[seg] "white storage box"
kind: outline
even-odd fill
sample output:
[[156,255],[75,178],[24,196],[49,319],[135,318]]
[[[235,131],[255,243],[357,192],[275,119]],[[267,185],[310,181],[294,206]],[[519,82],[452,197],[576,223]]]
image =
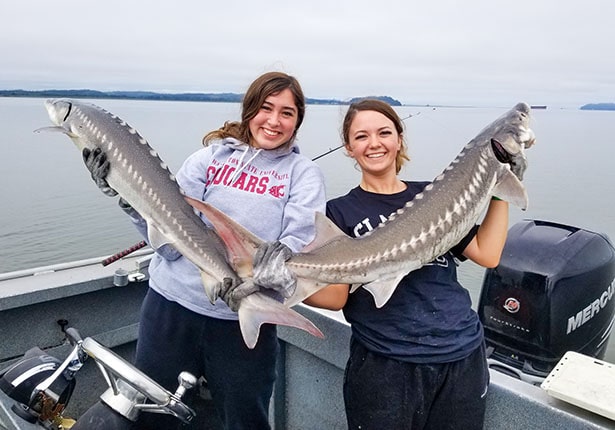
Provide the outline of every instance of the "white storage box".
[[567,351],[540,386],[552,396],[611,419],[615,421],[615,365],[607,362],[572,351]]

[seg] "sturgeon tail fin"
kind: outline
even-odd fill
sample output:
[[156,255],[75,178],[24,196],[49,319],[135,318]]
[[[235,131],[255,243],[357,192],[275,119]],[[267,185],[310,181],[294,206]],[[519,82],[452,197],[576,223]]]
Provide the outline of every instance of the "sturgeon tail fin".
[[261,325],[265,323],[284,325],[301,329],[319,338],[324,338],[323,333],[309,320],[300,314],[265,294],[257,292],[242,299],[238,312],[240,327],[244,341],[250,350],[254,348],[258,340]]

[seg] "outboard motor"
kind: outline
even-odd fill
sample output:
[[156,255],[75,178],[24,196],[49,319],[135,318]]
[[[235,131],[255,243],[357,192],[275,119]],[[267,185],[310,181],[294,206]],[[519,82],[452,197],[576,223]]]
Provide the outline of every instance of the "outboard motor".
[[608,236],[570,226],[545,221],[525,220],[514,225],[510,228],[499,266],[485,272],[478,309],[478,313],[484,327],[490,368],[494,369],[534,384],[540,384],[566,352],[570,350],[601,359],[604,355],[614,322],[615,304],[614,292],[615,264],[615,250]]

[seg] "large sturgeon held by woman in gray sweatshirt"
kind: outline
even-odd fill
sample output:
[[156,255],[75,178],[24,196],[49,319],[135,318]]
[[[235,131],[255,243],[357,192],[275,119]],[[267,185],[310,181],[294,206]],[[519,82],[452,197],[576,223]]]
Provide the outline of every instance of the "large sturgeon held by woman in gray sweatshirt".
[[[137,211],[146,220],[150,247],[156,249],[168,243],[199,268],[206,294],[213,303],[219,294],[221,283],[230,279],[235,286],[241,282],[241,277],[228,262],[225,246],[215,232],[205,224],[186,201],[173,175],[157,153],[138,132],[120,118],[95,105],[66,99],[46,100],[45,106],[55,127],[46,127],[36,131],[59,131],[69,136],[81,152],[86,148],[93,150],[98,147],[104,151],[110,163],[110,170],[105,179],[111,187]],[[322,338],[322,334],[313,324],[303,316],[264,294],[245,296],[246,307],[256,308],[265,307],[269,310],[267,322],[300,328]],[[262,321],[251,321],[252,315],[241,321],[243,331],[254,331],[251,327],[260,327]],[[248,345],[252,348],[257,342],[253,338]]]
[[[372,293],[378,308],[386,303],[403,277],[443,254],[459,242],[476,223],[494,195],[523,209],[527,209],[528,199],[526,191],[521,182],[527,163],[524,151],[534,143],[534,134],[529,127],[530,107],[524,103],[520,103],[484,129],[466,145],[454,161],[419,194],[377,228],[360,238],[352,238],[343,233],[321,213],[316,213],[316,238],[301,252],[293,255],[285,264],[297,277],[297,287],[293,295],[284,302],[288,306],[293,306],[328,284],[337,283],[352,284],[353,288],[363,287]],[[262,241],[212,206],[189,198],[189,203],[202,212],[212,223],[236,261],[245,260],[244,264],[250,267],[254,253]],[[244,312],[267,314],[267,309],[250,309],[242,303],[239,308],[240,321]]]

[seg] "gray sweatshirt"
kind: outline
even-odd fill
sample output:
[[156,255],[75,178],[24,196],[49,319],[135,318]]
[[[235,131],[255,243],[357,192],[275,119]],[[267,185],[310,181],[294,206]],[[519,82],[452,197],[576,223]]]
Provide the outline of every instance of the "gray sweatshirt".
[[[232,138],[228,138],[203,148],[188,157],[176,175],[176,180],[187,196],[208,202],[225,213],[264,241],[280,240],[296,253],[314,238],[314,217],[316,211],[325,212],[326,199],[323,174],[316,164],[300,154],[297,146],[267,150],[258,150]],[[213,306],[206,297],[197,267],[168,244],[156,250],[149,267],[150,287],[166,298],[200,314],[222,319],[237,319],[237,315],[219,298]],[[141,217],[132,219],[141,233],[147,238],[147,226]],[[201,217],[206,224],[211,225],[205,218]]]

